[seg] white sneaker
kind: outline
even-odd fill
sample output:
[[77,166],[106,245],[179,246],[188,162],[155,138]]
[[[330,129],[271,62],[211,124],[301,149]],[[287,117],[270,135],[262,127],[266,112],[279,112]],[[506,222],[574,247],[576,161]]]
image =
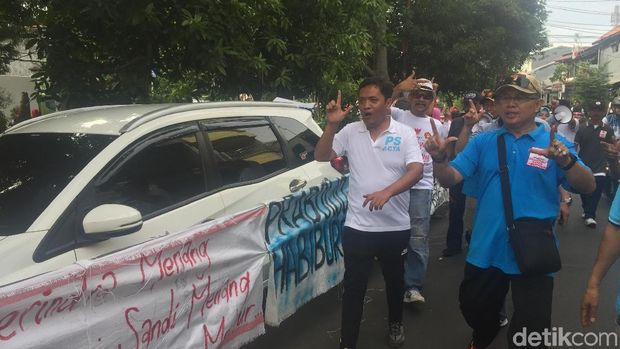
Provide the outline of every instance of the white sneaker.
[[591,228],[595,228],[597,224],[595,220],[592,218],[588,218],[586,219],[585,220],[585,224],[586,226]]
[[425,299],[419,291],[415,289],[411,289],[411,290],[406,291],[403,301],[406,303],[414,303],[418,302],[423,303],[425,302]]

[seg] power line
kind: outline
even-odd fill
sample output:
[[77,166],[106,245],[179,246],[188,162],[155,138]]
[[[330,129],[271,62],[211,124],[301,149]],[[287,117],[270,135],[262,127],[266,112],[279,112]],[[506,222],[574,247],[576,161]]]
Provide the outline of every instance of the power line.
[[558,6],[547,6],[548,8],[560,10],[570,12],[582,13],[583,14],[602,15],[609,16],[610,14],[609,12],[595,11],[581,9],[573,8],[569,8]]
[[605,33],[607,31],[601,31],[587,30],[579,28],[576,28],[568,26],[561,26],[557,25],[547,24],[547,27],[557,28],[559,29],[572,30],[578,32],[580,32],[590,34],[601,35]]
[[548,21],[548,23],[553,23],[562,25],[565,24],[575,25],[582,26],[587,26],[606,27],[610,28],[612,26],[608,24],[603,24],[583,23],[574,22],[554,21]]

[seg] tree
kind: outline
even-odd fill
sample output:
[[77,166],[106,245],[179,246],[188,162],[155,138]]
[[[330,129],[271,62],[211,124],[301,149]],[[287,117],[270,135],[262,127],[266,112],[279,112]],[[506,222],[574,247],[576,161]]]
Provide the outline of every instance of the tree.
[[600,101],[606,104],[609,100],[610,96],[609,95],[610,90],[609,81],[609,74],[606,66],[596,67],[591,66],[588,62],[582,62],[577,65],[574,81],[575,91],[574,96],[574,100],[579,101],[586,105],[589,103],[596,101]]
[[540,50],[548,45],[544,29],[544,23],[546,16],[544,1],[536,0],[417,0],[409,7],[410,0],[397,0],[392,3],[395,10],[390,13],[388,30],[397,35],[400,41],[400,46],[390,50],[390,63],[393,68],[392,77],[395,82],[408,75],[412,67],[416,68],[418,75],[430,78],[434,76],[440,84],[442,90],[454,93],[493,87],[500,78],[518,70],[526,58],[531,54]]
[[100,104],[146,102],[154,100],[235,99],[241,93],[252,94],[256,100],[269,99],[276,95],[326,100],[340,88],[348,101],[354,96],[358,82],[370,73],[387,74],[395,81],[403,79],[415,65],[420,76],[436,77],[443,90],[455,92],[486,87],[499,76],[519,66],[530,53],[547,45],[541,25],[545,19],[544,4],[541,0],[318,0],[246,0],[224,1],[202,0],[95,0],[21,0],[10,10],[21,14],[13,18],[12,12],[0,13],[11,28],[25,28],[26,47],[35,51],[42,64],[34,76],[39,97],[56,99],[65,108]]

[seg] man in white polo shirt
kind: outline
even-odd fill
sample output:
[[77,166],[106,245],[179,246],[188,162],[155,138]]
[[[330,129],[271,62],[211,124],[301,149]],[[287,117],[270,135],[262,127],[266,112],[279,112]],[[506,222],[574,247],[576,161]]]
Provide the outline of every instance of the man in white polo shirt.
[[409,210],[411,225],[411,234],[405,264],[405,273],[404,278],[406,291],[404,295],[404,302],[408,303],[417,302],[424,303],[425,299],[421,292],[425,282],[429,253],[428,237],[430,230],[430,223],[433,181],[433,167],[431,158],[424,146],[425,141],[432,136],[431,117],[427,115],[427,111],[435,99],[435,94],[432,81],[426,79],[417,79],[415,87],[409,93],[409,110],[405,110],[394,107],[390,108],[392,119],[410,126],[412,133],[416,138],[421,149],[424,165],[423,178],[411,188]]
[[386,285],[386,295],[388,303],[388,344],[394,348],[404,344],[404,329],[402,323],[404,280],[404,253],[410,236],[409,203],[409,188],[422,178],[422,156],[417,140],[409,127],[390,119],[392,84],[383,78],[368,78],[361,83],[358,92],[358,99],[361,116],[361,121],[349,124],[337,132],[340,123],[351,109],[351,105],[342,110],[340,91],[336,101],[331,100],[327,106],[327,122],[325,130],[315,149],[315,158],[319,161],[328,161],[337,156],[347,155],[349,161],[350,173],[348,199],[348,207],[342,239],[345,267],[340,348],[356,349],[368,277],[375,257],[380,261]]

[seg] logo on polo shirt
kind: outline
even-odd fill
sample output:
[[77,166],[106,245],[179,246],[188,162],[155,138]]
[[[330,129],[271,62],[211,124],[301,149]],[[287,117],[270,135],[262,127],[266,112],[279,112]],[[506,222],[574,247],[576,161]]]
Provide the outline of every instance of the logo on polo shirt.
[[401,137],[399,137],[387,136],[385,139],[385,143],[383,149],[383,151],[392,152],[396,152],[400,151]]

